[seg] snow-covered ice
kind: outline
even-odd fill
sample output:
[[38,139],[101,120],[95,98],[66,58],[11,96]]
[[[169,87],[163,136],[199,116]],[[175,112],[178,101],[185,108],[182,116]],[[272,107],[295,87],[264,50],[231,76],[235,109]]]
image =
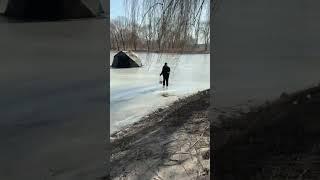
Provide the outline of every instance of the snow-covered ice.
[[[139,120],[140,118],[156,109],[167,105],[181,97],[194,93],[198,91],[210,88],[210,54],[181,54],[137,53],[141,59],[143,64],[143,68],[138,68],[118,69],[110,68],[110,125],[111,133],[126,125],[133,123]],[[166,61],[171,70],[168,89],[164,88],[159,83],[159,77],[162,67]],[[110,52],[110,63],[111,63],[116,52]]]

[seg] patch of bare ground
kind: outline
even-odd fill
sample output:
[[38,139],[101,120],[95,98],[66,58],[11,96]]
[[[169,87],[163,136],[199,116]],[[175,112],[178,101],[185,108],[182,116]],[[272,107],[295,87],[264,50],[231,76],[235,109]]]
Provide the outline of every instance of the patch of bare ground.
[[207,90],[179,100],[175,102],[167,108],[158,110],[152,113],[138,122],[111,135],[111,139],[112,149],[110,179],[135,179],[139,180],[186,179],[209,179],[210,160],[209,139],[210,134],[208,117],[209,97],[209,90]]
[[210,137],[213,142],[213,153],[214,165],[213,169],[214,175],[214,179],[220,180],[221,179],[234,180],[238,179],[285,180],[300,180],[319,179],[320,175],[320,86],[315,87],[300,91],[292,94],[282,93],[280,98],[272,102],[267,102],[263,105],[251,108],[248,112],[240,112],[236,115],[220,114],[217,118],[219,123],[214,123],[212,129],[214,136]]

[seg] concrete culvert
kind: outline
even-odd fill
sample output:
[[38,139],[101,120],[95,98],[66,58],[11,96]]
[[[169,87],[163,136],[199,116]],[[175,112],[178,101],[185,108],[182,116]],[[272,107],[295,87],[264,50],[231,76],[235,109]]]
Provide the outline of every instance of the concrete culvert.
[[131,51],[119,51],[114,57],[111,67],[116,68],[128,68],[137,67],[141,67],[142,65],[140,58],[134,53]]

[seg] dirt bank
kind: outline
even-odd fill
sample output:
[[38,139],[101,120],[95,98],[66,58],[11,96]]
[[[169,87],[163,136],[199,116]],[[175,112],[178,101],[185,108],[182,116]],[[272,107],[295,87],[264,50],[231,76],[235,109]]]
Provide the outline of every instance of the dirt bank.
[[214,148],[213,152],[214,160],[214,175],[215,179],[290,179],[318,179],[320,176],[320,113],[320,86],[319,86],[291,94],[287,94],[283,93],[280,98],[272,102],[268,102],[258,107],[250,108],[248,112],[238,111],[235,115],[231,109],[222,112],[215,109],[218,121],[214,122],[212,131],[214,135],[211,139]]
[[137,179],[141,180],[160,179],[209,179],[209,166],[210,162],[209,155],[209,122],[208,118],[209,96],[209,89],[175,102],[165,109],[159,109],[138,122],[111,135],[112,150],[111,163],[111,170],[110,175],[111,179]]

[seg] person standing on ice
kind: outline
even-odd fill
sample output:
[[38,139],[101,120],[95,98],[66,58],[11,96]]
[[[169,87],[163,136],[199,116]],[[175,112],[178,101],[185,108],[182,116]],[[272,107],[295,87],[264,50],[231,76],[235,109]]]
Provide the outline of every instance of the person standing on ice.
[[165,87],[165,84],[168,88],[168,83],[170,71],[170,67],[166,64],[168,63],[165,63],[162,69],[162,72],[160,73],[160,77],[162,74],[163,78],[163,87]]

